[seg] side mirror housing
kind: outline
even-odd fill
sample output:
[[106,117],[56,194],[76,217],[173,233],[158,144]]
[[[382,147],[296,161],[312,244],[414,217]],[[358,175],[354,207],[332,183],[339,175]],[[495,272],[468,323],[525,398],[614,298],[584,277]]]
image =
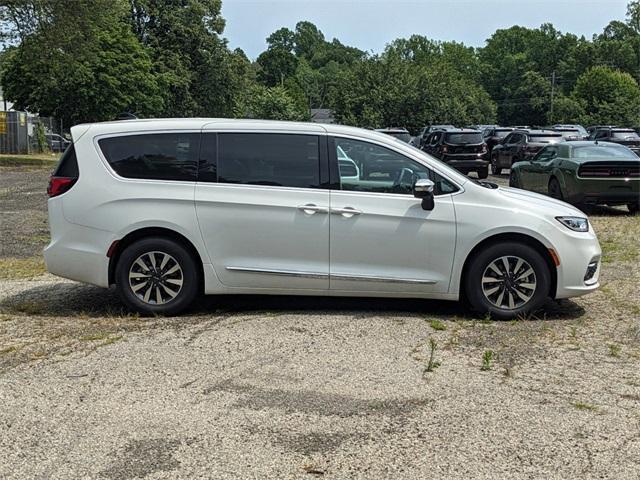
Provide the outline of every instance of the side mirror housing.
[[435,185],[433,181],[429,179],[418,179],[415,183],[413,189],[413,193],[415,198],[419,198],[422,200],[421,205],[423,210],[433,210],[435,205],[434,198],[434,191]]

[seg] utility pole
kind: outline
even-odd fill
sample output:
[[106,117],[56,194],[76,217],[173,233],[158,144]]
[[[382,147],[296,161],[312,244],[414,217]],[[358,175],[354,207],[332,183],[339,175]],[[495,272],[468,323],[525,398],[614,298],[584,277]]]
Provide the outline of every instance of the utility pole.
[[549,123],[553,125],[554,103],[555,86],[556,80],[556,72],[555,69],[552,73],[551,80],[550,110],[549,117]]

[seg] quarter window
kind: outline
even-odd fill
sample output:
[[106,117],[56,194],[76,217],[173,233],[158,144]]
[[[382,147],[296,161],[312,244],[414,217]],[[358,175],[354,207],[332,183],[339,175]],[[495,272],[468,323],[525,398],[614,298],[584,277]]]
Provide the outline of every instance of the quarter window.
[[107,161],[117,174],[126,178],[163,180],[196,181],[197,169],[196,161],[199,149],[200,135],[196,133],[163,133],[161,134],[150,134],[130,135],[106,138],[99,140],[99,145]]
[[218,182],[229,183],[307,188],[320,188],[319,172],[320,168],[319,141],[318,136],[289,134],[234,133],[220,133],[218,137],[219,146],[218,165]]
[[387,148],[361,141],[349,139],[335,138],[336,154],[339,166],[341,190],[412,195],[415,181],[421,178],[433,180],[436,185],[434,192],[436,195],[457,192],[457,187],[440,175],[423,165]]

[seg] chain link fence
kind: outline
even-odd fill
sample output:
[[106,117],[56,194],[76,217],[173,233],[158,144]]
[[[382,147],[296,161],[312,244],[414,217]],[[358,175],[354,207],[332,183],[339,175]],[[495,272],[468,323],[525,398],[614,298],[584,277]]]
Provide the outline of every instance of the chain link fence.
[[52,117],[42,117],[19,111],[0,111],[0,154],[32,154],[64,151],[69,142],[65,131],[61,122]]

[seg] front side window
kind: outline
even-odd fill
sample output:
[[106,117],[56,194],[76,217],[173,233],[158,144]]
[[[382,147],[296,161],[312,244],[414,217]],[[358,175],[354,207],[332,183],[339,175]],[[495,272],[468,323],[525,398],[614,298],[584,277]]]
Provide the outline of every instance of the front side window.
[[[339,164],[340,180],[340,189],[350,191],[402,194],[412,195],[414,182],[420,178],[433,180],[436,185],[435,194],[453,193],[459,189],[455,185],[440,175],[421,164],[385,147],[358,140],[335,138],[336,156]],[[344,168],[347,164],[350,168]]]
[[197,174],[197,159],[199,150],[200,134],[196,133],[162,133],[160,134],[149,134],[127,135],[100,139],[98,143],[107,161],[117,174],[126,178],[161,180],[195,181]]
[[535,157],[534,161],[539,162],[544,162],[549,161],[556,157],[557,155],[557,149],[554,147],[546,147]]
[[228,183],[306,188],[320,188],[320,167],[319,140],[317,136],[309,135],[253,133],[219,133],[218,138],[218,182]]

